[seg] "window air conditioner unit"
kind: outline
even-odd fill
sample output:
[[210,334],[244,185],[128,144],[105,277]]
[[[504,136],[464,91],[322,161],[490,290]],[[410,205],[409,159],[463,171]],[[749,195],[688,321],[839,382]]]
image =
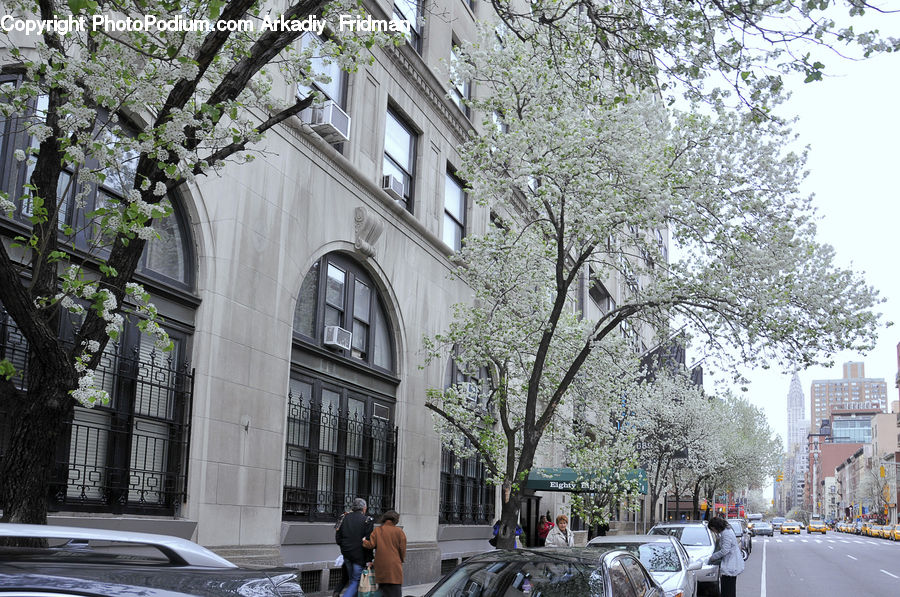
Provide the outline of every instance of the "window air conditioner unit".
[[392,175],[384,175],[382,183],[382,189],[395,200],[405,203],[404,190],[403,181],[398,179]]
[[334,102],[329,100],[320,106],[311,107],[304,110],[301,114],[301,119],[310,125],[313,130],[328,143],[333,144],[349,141],[350,123],[350,117]]
[[338,326],[325,326],[324,331],[324,344],[328,346],[332,346],[348,350],[351,348],[352,334],[349,330],[344,329]]

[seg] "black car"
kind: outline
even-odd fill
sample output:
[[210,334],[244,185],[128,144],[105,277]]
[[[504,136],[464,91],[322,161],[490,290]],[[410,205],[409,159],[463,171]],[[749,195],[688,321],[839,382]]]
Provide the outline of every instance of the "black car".
[[140,595],[144,597],[230,596],[249,595],[256,597],[303,597],[297,570],[286,568],[259,570],[242,569],[214,553],[188,540],[171,536],[57,526],[14,524],[0,524],[0,536],[47,542],[45,547],[0,546],[0,594],[51,594],[56,597],[104,597],[116,595]]
[[647,597],[665,597],[665,592],[633,554],[618,550],[603,552],[590,548],[543,548],[537,549],[495,550],[469,558],[445,576],[427,593],[426,597],[470,596],[475,597],[538,595],[545,597],[614,597],[640,595]]

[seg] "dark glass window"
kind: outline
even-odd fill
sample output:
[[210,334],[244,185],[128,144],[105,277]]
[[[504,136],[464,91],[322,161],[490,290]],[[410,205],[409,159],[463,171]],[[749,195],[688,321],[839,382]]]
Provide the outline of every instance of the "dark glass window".
[[[339,254],[328,254],[313,265],[302,283],[294,318],[295,356],[308,352],[311,347],[322,347],[328,351],[315,350],[316,358],[322,359],[320,369],[314,370],[295,357],[288,398],[283,511],[286,517],[314,520],[332,520],[350,507],[352,499],[359,496],[368,501],[370,514],[392,509],[394,500],[396,443],[395,404],[391,382],[385,383],[384,371],[392,371],[394,345],[384,308],[373,279],[354,260]],[[367,365],[370,370],[355,373],[352,381],[343,380],[337,371],[349,362]],[[341,341],[345,346],[335,346],[329,325],[351,333]]]
[[320,37],[311,33],[307,33],[302,36],[301,41],[303,48],[312,48],[312,55],[310,61],[311,70],[318,75],[323,75],[329,79],[328,81],[323,80],[313,82],[312,87],[298,85],[298,91],[301,96],[305,96],[314,88],[323,93],[328,99],[333,101],[342,108],[346,108],[346,87],[347,75],[346,71],[342,70],[336,60],[326,59],[322,50],[324,42]]
[[394,507],[396,428],[393,424],[394,406],[392,401],[345,387],[337,382],[295,372],[291,379],[288,397],[288,408],[283,505],[284,516],[314,520],[333,519],[349,509],[353,499],[358,496],[366,499],[370,514],[378,514]]
[[[51,473],[50,509],[124,513],[178,514],[186,495],[186,461],[191,392],[191,369],[187,361],[190,334],[187,328],[166,327],[176,348],[171,352],[159,352],[128,318],[119,340],[108,344],[95,376],[98,385],[110,394],[111,404],[90,409],[76,406],[69,432],[57,448],[57,465]],[[85,216],[112,197],[122,198],[133,182],[137,156],[123,151],[118,165],[105,169],[102,183],[89,183],[83,207],[75,207],[73,198],[79,185],[78,172],[63,170],[57,188],[60,230],[70,226],[76,233],[64,238],[77,251],[105,252],[94,246],[98,227]],[[176,202],[174,215],[154,225],[160,237],[149,240],[137,268],[153,298],[161,292],[190,290],[194,272],[189,228]],[[35,139],[26,133],[27,121],[41,118],[48,108],[46,96],[35,97],[27,113],[0,120],[0,187],[14,199],[20,198],[34,168],[33,157],[23,163],[14,159],[14,150],[37,146]],[[27,342],[0,304],[0,358],[8,358],[19,371],[27,369]],[[19,225],[29,226],[33,205],[25,200],[11,221],[1,214],[3,228],[10,234],[17,234]],[[76,322],[63,317],[59,334],[64,341],[70,340]],[[0,458],[9,429],[0,424]],[[14,79],[0,80],[0,89],[10,89],[18,82]],[[166,319],[165,303],[158,303],[162,318]],[[118,140],[109,135],[103,141],[113,144]],[[8,420],[0,411],[0,421]]]
[[[470,107],[466,105],[465,100],[470,100],[472,96],[472,84],[470,80],[466,80],[457,84],[450,90],[453,100],[463,113],[468,117],[470,116]],[[451,48],[451,67],[455,65],[459,59],[455,42]]]
[[408,42],[416,51],[421,53],[422,47],[421,48],[422,33],[419,21],[421,16],[421,8],[419,0],[395,0],[394,6],[393,17],[396,20],[404,20],[410,22],[410,31],[405,34]]
[[[444,524],[491,524],[494,517],[496,487],[485,482],[489,475],[480,455],[476,454],[466,457],[462,457],[446,447],[442,447],[441,459],[439,521]],[[449,365],[449,379],[447,385],[457,384],[473,403],[488,408],[486,401],[487,394],[485,386],[489,377],[487,370],[483,367],[477,376],[466,375],[458,367],[453,358]]]
[[[111,238],[101,239],[98,234],[99,223],[88,219],[86,215],[103,206],[112,198],[121,200],[133,184],[138,155],[125,149],[118,164],[103,171],[104,179],[99,185],[91,182],[82,207],[73,207],[75,195],[81,185],[77,173],[67,170],[61,172],[57,188],[57,195],[60,231],[69,225],[76,233],[69,239],[75,248],[104,255],[109,248],[101,246],[111,242]],[[158,236],[148,241],[138,267],[139,272],[184,290],[191,290],[193,269],[190,265],[193,257],[186,220],[179,208],[179,202],[173,197],[174,213],[168,218],[152,223]],[[15,161],[14,154],[15,149],[38,148],[37,139],[26,134],[26,123],[42,117],[47,111],[47,96],[38,96],[32,103],[31,110],[27,115],[7,118],[0,121],[0,157],[4,161],[0,170],[0,185],[13,199],[23,195],[34,168],[36,156],[29,156],[25,162]],[[21,203],[19,211],[13,218],[29,226],[27,219],[34,214],[31,202],[27,199]],[[104,141],[114,145],[118,138],[108,133]],[[0,81],[0,86],[7,87],[14,85],[16,81]]]
[[393,110],[389,109],[386,116],[383,169],[383,176],[392,176],[403,183],[402,203],[408,211],[412,211],[413,205],[413,189],[416,142],[416,136],[411,127],[404,122]]
[[457,251],[461,248],[462,239],[465,234],[467,195],[464,190],[462,182],[448,170],[445,177],[444,210],[442,237],[445,244]]
[[[99,388],[109,392],[110,404],[91,408],[75,406],[69,432],[56,448],[57,460],[51,475],[50,510],[73,510],[120,513],[136,513],[177,514],[186,496],[187,431],[191,397],[191,370],[186,360],[187,336],[172,330],[168,330],[175,346],[172,352],[157,351],[151,338],[140,333],[134,325],[127,324],[118,342],[109,342],[95,376]],[[0,358],[8,358],[20,371],[26,368],[27,342],[0,305]],[[4,446],[9,429],[0,424],[0,458],[6,457]],[[7,420],[0,404],[0,420]]]
[[[294,334],[304,340],[327,348],[336,354],[356,360],[375,368],[392,371],[394,367],[392,335],[384,309],[373,282],[361,267],[351,260],[338,254],[329,254],[314,264],[303,281],[294,316]],[[335,330],[326,328],[339,328],[350,332],[349,346],[342,346],[330,341]]]

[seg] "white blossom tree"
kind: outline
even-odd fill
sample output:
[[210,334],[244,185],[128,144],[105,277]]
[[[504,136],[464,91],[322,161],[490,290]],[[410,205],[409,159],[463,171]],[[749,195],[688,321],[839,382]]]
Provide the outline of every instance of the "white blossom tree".
[[696,501],[702,494],[713,504],[715,496],[727,492],[762,487],[768,478],[776,473],[783,458],[781,439],[773,433],[763,410],[751,404],[747,400],[727,393],[716,399],[719,405],[714,414],[718,435],[715,453],[709,454],[703,467],[697,470],[694,492]]
[[[51,27],[33,35],[4,30],[0,47],[3,75],[13,83],[3,85],[0,105],[5,133],[31,139],[30,145],[16,149],[16,159],[29,163],[30,176],[21,192],[0,194],[3,216],[25,213],[27,228],[14,243],[0,242],[0,302],[29,345],[27,360],[18,371],[9,360],[0,361],[0,397],[12,423],[5,457],[0,465],[0,502],[4,521],[41,523],[47,519],[45,497],[57,442],[76,402],[89,406],[109,399],[94,383],[93,373],[109,339],[118,336],[125,317],[132,317],[165,348],[169,343],[144,290],[131,281],[145,245],[156,233],[155,226],[171,212],[168,193],[230,163],[250,160],[253,146],[265,133],[312,104],[316,96],[292,90],[321,76],[313,66],[332,59],[348,70],[355,68],[364,48],[388,41],[385,36],[335,32],[335,36],[322,44],[301,44],[302,28],[264,27],[264,22],[299,22],[310,16],[328,18],[332,13],[361,14],[358,4],[297,0],[278,8],[254,0],[71,0],[5,1],[3,11],[23,20],[83,19],[87,26],[64,31]],[[70,181],[77,173],[76,209],[84,210],[83,199],[99,183],[113,184],[120,193],[83,216],[97,231],[90,252],[74,248],[75,230],[61,222],[57,188],[65,173]],[[112,32],[89,25],[97,15],[117,20],[202,21],[210,27],[136,28]],[[71,320],[73,343],[63,343],[60,328]],[[251,21],[254,27],[236,30],[230,24]]]
[[[551,50],[542,57],[551,60],[556,56],[552,49],[566,44],[572,37],[571,21],[574,16],[586,26],[598,64],[614,71],[613,81],[625,92],[634,87],[654,89],[666,96],[682,94],[693,99],[703,98],[719,106],[729,103],[746,106],[765,116],[784,93],[786,75],[799,74],[809,83],[826,77],[828,63],[846,58],[864,58],[874,53],[900,51],[900,38],[863,26],[860,17],[871,13],[886,17],[900,12],[889,0],[729,0],[532,0],[526,3],[491,0],[505,27],[524,40],[538,30],[551,37]],[[885,22],[900,25],[900,17]]]
[[662,367],[645,384],[645,391],[635,400],[629,400],[629,408],[634,413],[629,423],[635,427],[640,440],[638,446],[641,464],[647,472],[652,522],[657,521],[656,511],[660,498],[671,489],[678,489],[678,493],[690,494],[697,476],[721,464],[720,450],[726,431],[721,423],[720,404],[703,393],[703,389],[693,383],[684,370]]
[[[672,321],[682,322],[709,346],[735,345],[743,362],[814,363],[843,348],[864,349],[871,346],[878,318],[871,310],[880,300],[858,275],[834,265],[832,248],[817,243],[809,201],[798,193],[804,157],[785,151],[791,133],[782,123],[722,110],[708,115],[667,112],[658,97],[616,87],[614,74],[595,68],[592,33],[572,14],[565,44],[536,27],[519,36],[486,35],[484,41],[461,47],[454,77],[475,82],[480,92],[470,106],[484,116],[484,133],[462,146],[461,172],[475,201],[493,208],[498,224],[482,235],[469,237],[459,255],[456,276],[471,287],[475,304],[458,305],[449,328],[434,338],[431,357],[446,356],[454,346],[460,363],[475,370],[484,367],[493,373],[492,413],[486,416],[457,392],[434,388],[428,401],[446,438],[448,429],[480,453],[502,491],[501,546],[511,544],[509,533],[518,516],[520,493],[546,433],[560,425],[560,407],[573,401],[572,386],[585,368],[598,377],[601,403],[622,395],[617,383],[632,389],[633,383],[615,372],[631,368],[618,362],[613,342],[624,328],[667,331]],[[576,292],[583,272],[591,272],[587,284],[603,283],[622,291],[596,322],[578,317]],[[657,231],[679,246],[681,257],[667,262]]]

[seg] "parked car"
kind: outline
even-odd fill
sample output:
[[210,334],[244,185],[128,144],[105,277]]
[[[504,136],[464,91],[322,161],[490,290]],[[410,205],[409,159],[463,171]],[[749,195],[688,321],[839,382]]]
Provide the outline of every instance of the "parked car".
[[781,525],[785,522],[786,518],[784,517],[774,517],[772,520],[773,529],[776,531],[780,531],[781,529]]
[[752,553],[752,539],[749,532],[746,531],[744,519],[727,519],[738,540],[740,546],[748,553]]
[[427,593],[426,597],[523,595],[540,595],[544,597],[617,597],[639,595],[647,597],[666,597],[665,592],[633,554],[617,550],[604,552],[586,548],[557,548],[502,550],[494,550],[471,557],[447,574]]
[[697,574],[702,567],[703,561],[692,559],[678,539],[671,536],[651,535],[616,535],[595,537],[586,545],[606,550],[622,550],[636,555],[647,570],[665,591],[666,596],[697,597]]
[[795,534],[799,535],[801,530],[800,525],[797,521],[785,521],[781,526],[780,532],[782,535],[789,534]]
[[770,537],[774,535],[774,531],[773,527],[771,523],[762,521],[755,522],[753,534],[757,536],[770,536]]
[[894,541],[900,541],[900,524],[894,524],[891,529],[889,538]]
[[686,522],[682,523],[660,523],[650,529],[649,534],[654,535],[671,535],[679,540],[693,560],[699,560],[704,564],[697,575],[700,591],[718,595],[720,591],[720,567],[716,564],[709,564],[709,558],[715,550],[715,536],[708,528],[704,522]]
[[104,597],[114,595],[140,595],[144,597],[165,597],[254,595],[260,597],[303,597],[298,570],[287,568],[256,570],[243,569],[197,544],[177,537],[144,533],[58,526],[0,523],[0,537],[46,540],[48,547],[22,547],[0,546],[0,594],[53,595],[57,597]]
[[815,532],[818,532],[822,534],[827,534],[827,525],[823,521],[819,520],[814,520],[809,523],[807,530],[807,534],[811,534]]

